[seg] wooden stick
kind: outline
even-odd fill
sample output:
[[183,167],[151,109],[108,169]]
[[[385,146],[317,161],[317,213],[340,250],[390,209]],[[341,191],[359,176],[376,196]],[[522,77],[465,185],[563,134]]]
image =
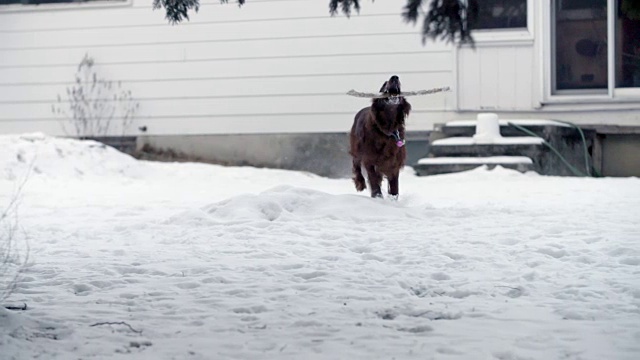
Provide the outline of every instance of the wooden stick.
[[90,327],[100,326],[105,325],[123,325],[128,327],[133,332],[141,334],[142,332],[142,330],[137,330],[127,323],[123,321],[119,322],[101,322],[90,325]]
[[358,92],[353,89],[347,92],[347,96],[348,95],[356,97],[377,99],[380,98],[386,98],[398,96],[404,96],[402,97],[421,95],[427,95],[442,92],[447,92],[451,90],[451,88],[447,86],[447,87],[436,88],[428,90],[423,90],[406,92],[402,92],[396,95],[388,94],[382,94],[368,93]]

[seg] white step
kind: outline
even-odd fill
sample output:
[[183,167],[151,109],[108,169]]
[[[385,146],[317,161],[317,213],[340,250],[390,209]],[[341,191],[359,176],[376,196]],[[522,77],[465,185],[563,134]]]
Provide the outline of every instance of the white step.
[[445,157],[423,158],[418,161],[418,165],[450,165],[454,164],[475,165],[490,165],[513,164],[534,164],[531,158],[523,156],[494,156],[492,157]]
[[447,138],[436,140],[430,145],[435,146],[462,146],[485,145],[540,145],[545,141],[541,138],[525,136],[526,137],[498,137],[494,138],[491,144],[484,143],[480,144],[472,137],[455,137]]
[[[542,119],[520,119],[516,120],[500,119],[498,121],[500,126],[508,126],[508,123],[513,123],[513,124],[525,127],[528,126],[551,126],[570,127],[570,125],[556,121],[552,120]],[[477,120],[457,120],[453,121],[445,122],[445,126],[450,127],[475,127],[477,123]]]

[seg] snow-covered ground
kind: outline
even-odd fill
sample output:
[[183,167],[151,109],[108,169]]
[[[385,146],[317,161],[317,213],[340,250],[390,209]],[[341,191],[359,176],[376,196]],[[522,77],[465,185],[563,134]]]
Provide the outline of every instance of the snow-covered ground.
[[[30,167],[30,176],[20,195],[18,243],[29,240],[29,262],[15,291],[2,305],[28,304],[28,311],[0,310],[0,359],[380,359],[640,359],[640,179],[546,177],[501,169],[477,169],[466,173],[418,178],[408,171],[402,174],[400,201],[371,199],[356,193],[350,180],[331,180],[300,172],[204,165],[142,162],[95,143],[52,138],[39,135],[0,136],[0,204],[7,204]],[[102,322],[125,322],[130,325],[93,325]]]

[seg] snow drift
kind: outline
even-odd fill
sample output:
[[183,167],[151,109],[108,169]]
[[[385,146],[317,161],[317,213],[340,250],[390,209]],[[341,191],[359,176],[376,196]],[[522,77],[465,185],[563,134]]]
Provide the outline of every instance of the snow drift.
[[0,311],[0,353],[3,359],[135,358],[140,359],[426,359],[635,359],[639,357],[640,315],[640,232],[637,227],[640,184],[638,179],[591,179],[546,177],[500,169],[491,171],[481,168],[466,173],[419,178],[406,171],[400,201],[372,199],[355,191],[350,180],[331,180],[299,172],[189,164],[154,163],[139,161],[93,142],[27,135],[0,137],[0,204],[13,197],[16,181],[32,166],[30,176],[21,196],[19,221],[28,237],[32,258],[8,304],[28,303],[28,311]]
[[140,165],[135,159],[112,148],[96,141],[80,141],[69,139],[50,137],[40,133],[35,133],[16,136],[0,136],[0,164],[2,171],[0,175],[3,179],[13,180],[30,171],[37,175],[60,179],[71,178],[111,176],[130,176],[139,175]]

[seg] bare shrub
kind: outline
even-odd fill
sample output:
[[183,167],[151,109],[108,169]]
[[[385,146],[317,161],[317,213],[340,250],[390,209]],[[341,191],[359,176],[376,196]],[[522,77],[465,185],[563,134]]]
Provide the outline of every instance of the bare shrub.
[[122,84],[100,78],[97,73],[94,59],[85,54],[77,69],[74,85],[66,89],[67,99],[65,100],[58,94],[57,104],[52,105],[52,113],[66,118],[63,123],[64,133],[81,138],[92,138],[111,135],[115,127],[119,129],[122,136],[130,126],[140,104],[133,99],[131,91],[122,89]]
[[19,185],[17,190],[4,208],[0,213],[0,301],[6,301],[15,289],[19,281],[20,276],[28,261],[29,249],[25,234],[21,230],[18,224],[18,210],[19,196],[26,180]]

